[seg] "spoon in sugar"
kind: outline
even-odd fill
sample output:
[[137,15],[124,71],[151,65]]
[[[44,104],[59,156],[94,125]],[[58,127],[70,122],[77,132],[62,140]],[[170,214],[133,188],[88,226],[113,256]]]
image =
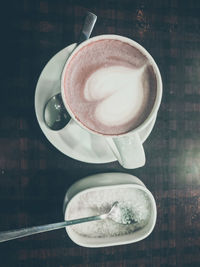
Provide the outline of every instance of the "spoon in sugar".
[[[45,124],[52,130],[59,130],[61,129],[68,123],[71,118],[66,109],[64,106],[60,92],[49,99],[44,107],[43,116]],[[72,53],[79,44],[88,39],[89,39],[90,36],[97,19],[96,15],[90,12],[87,12],[81,32],[78,40],[77,44],[70,54]]]
[[100,220],[110,219],[117,223],[123,224],[125,225],[137,222],[134,219],[134,214],[124,205],[120,205],[122,204],[118,202],[114,202],[109,212],[104,214],[88,217],[78,219],[70,220],[62,222],[50,224],[40,226],[36,226],[28,228],[25,228],[8,231],[0,232],[0,242],[3,242],[23,237],[28,236],[35,234],[54,230],[64,228],[71,225],[78,224],[86,222],[90,222]]

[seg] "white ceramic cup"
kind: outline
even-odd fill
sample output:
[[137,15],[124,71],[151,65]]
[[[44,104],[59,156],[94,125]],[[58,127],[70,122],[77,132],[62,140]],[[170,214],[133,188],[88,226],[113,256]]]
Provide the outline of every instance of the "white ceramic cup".
[[[70,56],[67,61],[65,65],[62,73],[61,82],[61,93],[64,104],[66,108],[72,119],[87,131],[96,135],[100,135],[104,137],[111,150],[121,165],[125,168],[132,169],[144,166],[146,160],[142,142],[139,136],[138,132],[146,127],[156,118],[157,114],[160,104],[162,96],[162,81],[159,69],[158,69],[157,65],[152,57],[141,45],[134,41],[128,38],[122,36],[116,35],[101,35],[89,39],[79,45]],[[74,55],[74,54],[81,53],[81,49],[86,46],[94,42],[103,39],[108,39],[119,40],[132,46],[136,48],[146,57],[153,68],[156,79],[157,84],[156,95],[153,107],[151,111],[144,122],[137,127],[130,131],[124,134],[112,135],[104,135],[100,133],[95,132],[88,128],[79,120],[75,116],[66,100],[64,96],[64,89],[65,91],[64,81],[66,80],[65,73]]]

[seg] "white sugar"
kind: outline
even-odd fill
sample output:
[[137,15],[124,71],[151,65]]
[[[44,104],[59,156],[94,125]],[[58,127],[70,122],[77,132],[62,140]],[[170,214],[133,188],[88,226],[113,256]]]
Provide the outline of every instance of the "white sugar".
[[132,233],[137,230],[142,228],[146,225],[149,220],[151,211],[151,206],[149,198],[147,194],[143,191],[139,189],[131,188],[117,188],[95,189],[78,195],[71,200],[68,206],[68,210],[66,218],[67,220],[103,214],[109,211],[113,204],[113,203],[117,201],[127,209],[128,207],[129,217],[131,213],[131,220],[135,221],[134,223],[126,225],[120,224],[115,222],[109,218],[104,220],[84,223],[71,226],[70,225],[71,229],[80,235],[88,237],[105,237],[118,236],[127,234]]

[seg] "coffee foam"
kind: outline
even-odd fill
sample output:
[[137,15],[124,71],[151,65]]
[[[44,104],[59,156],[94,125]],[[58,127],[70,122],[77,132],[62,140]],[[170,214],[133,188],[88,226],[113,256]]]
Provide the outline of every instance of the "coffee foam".
[[143,87],[142,82],[142,75],[144,71],[144,67],[136,70],[127,67],[121,66],[112,66],[107,68],[101,68],[92,74],[87,80],[85,85],[84,92],[85,99],[90,102],[97,101],[94,117],[100,123],[109,126],[118,126],[127,122],[137,115],[143,105],[144,97]]
[[75,117],[86,127],[96,132],[111,135],[116,135],[127,132],[135,128],[139,125],[146,119],[152,108],[155,100],[156,90],[156,80],[153,69],[147,58],[136,48],[128,44],[117,40],[105,39],[103,40],[95,41],[80,49],[78,53],[74,54],[65,72],[64,81],[64,94],[66,101]]

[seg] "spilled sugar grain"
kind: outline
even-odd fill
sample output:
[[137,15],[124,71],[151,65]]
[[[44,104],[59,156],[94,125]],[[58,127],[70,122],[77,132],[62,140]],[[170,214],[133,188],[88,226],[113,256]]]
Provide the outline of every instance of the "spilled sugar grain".
[[74,219],[102,214],[109,212],[114,202],[118,201],[122,205],[128,208],[130,214],[131,211],[132,217],[131,217],[136,223],[125,225],[117,223],[110,219],[109,218],[104,220],[84,223],[75,225],[69,227],[78,234],[87,237],[107,237],[118,236],[132,233],[137,230],[143,228],[147,223],[150,217],[151,210],[151,206],[148,195],[143,191],[139,189],[131,188],[119,188],[113,189],[106,188],[108,189],[100,189],[84,193],[77,196],[69,203],[68,210],[68,215],[67,220]]

